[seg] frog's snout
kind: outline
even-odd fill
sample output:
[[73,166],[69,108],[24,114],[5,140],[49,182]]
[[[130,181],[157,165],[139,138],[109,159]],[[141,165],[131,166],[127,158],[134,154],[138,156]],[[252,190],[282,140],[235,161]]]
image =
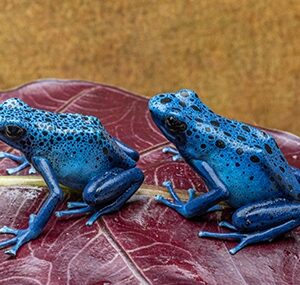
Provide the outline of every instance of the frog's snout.
[[161,93],[163,94],[158,94],[153,97],[149,100],[148,106],[151,113],[155,113],[166,112],[170,104],[172,104],[172,99],[168,93],[165,94]]
[[148,107],[150,112],[152,116],[152,117],[156,115],[158,111],[159,107],[158,105],[158,101],[156,96],[155,96],[151,98],[148,103]]
[[151,113],[152,113],[154,112],[156,107],[157,107],[157,101],[158,101],[156,97],[157,96],[155,96],[151,98],[148,103],[148,107]]

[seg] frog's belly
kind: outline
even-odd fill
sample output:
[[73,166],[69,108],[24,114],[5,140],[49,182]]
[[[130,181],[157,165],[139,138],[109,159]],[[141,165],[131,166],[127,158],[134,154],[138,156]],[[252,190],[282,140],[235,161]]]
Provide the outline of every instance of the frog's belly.
[[83,189],[89,182],[93,177],[100,176],[107,172],[111,167],[107,164],[98,162],[94,160],[89,160],[89,163],[85,163],[77,160],[70,160],[67,162],[63,162],[55,165],[55,171],[57,174],[58,179],[60,183],[73,189],[78,190]]
[[250,203],[284,196],[283,191],[281,191],[276,183],[271,181],[269,176],[266,172],[259,168],[255,168],[250,170],[237,171],[236,169],[231,171],[220,171],[219,176],[227,188],[230,193],[229,199],[227,201],[230,206],[237,208]]

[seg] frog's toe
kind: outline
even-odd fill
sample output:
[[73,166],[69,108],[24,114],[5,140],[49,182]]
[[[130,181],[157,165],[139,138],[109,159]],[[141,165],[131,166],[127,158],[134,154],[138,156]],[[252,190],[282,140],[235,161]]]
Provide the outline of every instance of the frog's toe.
[[83,202],[68,202],[67,204],[67,208],[70,209],[78,208],[87,207],[88,205],[87,203]]
[[10,249],[5,251],[4,253],[11,256],[16,256],[17,250],[18,249],[12,248]]
[[28,172],[30,174],[36,174],[37,173],[36,169],[32,166],[31,166]]
[[173,161],[179,161],[183,160],[182,156],[179,154],[175,155],[173,155],[172,158]]
[[188,189],[189,198],[188,202],[189,202],[196,198],[197,197],[196,194],[196,190],[192,188]]
[[57,211],[55,213],[56,217],[60,217],[59,218],[71,215],[75,215],[88,213],[94,210],[94,208],[90,206],[85,206],[85,207],[74,209],[69,210]]
[[177,211],[183,207],[183,206],[182,202],[178,202],[176,201],[172,202],[160,195],[156,195],[155,198],[155,200],[159,201],[161,203],[173,209],[177,210]]
[[168,153],[173,154],[172,159],[174,161],[178,161],[182,160],[182,156],[179,154],[178,150],[172,147],[164,147],[162,150],[163,153]]
[[172,184],[171,181],[164,181],[163,184],[163,186],[167,188],[168,191],[171,195],[175,202],[182,204],[180,203],[182,203],[180,199],[176,193]]
[[163,153],[170,153],[175,155],[179,154],[178,150],[172,147],[164,147],[162,150]]
[[233,225],[230,223],[226,221],[222,221],[217,224],[221,227],[227,228],[233,230],[233,231],[237,231],[237,228]]
[[163,202],[164,200],[168,200],[161,195],[155,195],[155,197],[154,197],[156,201]]
[[88,221],[86,223],[87,226],[92,226],[97,220],[99,218],[104,214],[99,211],[95,213],[88,219]]
[[217,233],[204,231],[200,231],[198,235],[200,236],[198,237],[204,238],[208,237],[209,238],[223,239],[240,240],[244,237],[245,237],[245,235],[240,233],[235,232],[229,233]]
[[17,235],[19,230],[14,229],[6,226],[2,226],[4,227],[0,228],[0,234],[13,234]]
[[10,246],[16,243],[17,241],[17,237],[12,238],[7,240],[3,240],[5,241],[0,242],[0,249],[2,249],[6,247]]
[[[236,232],[230,233],[217,233],[202,231],[200,231],[198,236],[202,238],[213,238],[225,240],[233,240],[240,241],[238,245],[228,251],[232,254],[236,253],[246,246],[257,242],[256,235],[254,234],[244,234]],[[226,224],[227,228],[228,224]]]
[[23,162],[18,166],[14,168],[8,168],[6,171],[9,175],[19,172],[26,168],[30,165],[28,161],[26,160]]

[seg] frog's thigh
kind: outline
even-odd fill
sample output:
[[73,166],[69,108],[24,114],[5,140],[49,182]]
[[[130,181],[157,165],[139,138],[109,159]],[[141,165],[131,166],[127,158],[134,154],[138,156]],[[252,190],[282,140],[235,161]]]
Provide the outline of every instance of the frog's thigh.
[[252,232],[270,229],[276,226],[281,225],[289,221],[299,219],[300,217],[300,202],[295,201],[291,201],[281,198],[277,198],[279,199],[272,200],[253,203],[240,208],[233,213],[232,221],[235,227],[241,232]]
[[300,184],[300,169],[295,167],[290,166],[293,172],[296,177],[297,180]]
[[92,206],[104,206],[110,204],[115,200],[119,200],[120,207],[134,194],[142,183],[144,178],[144,176],[141,170],[137,168],[127,169],[129,170],[124,170],[116,168],[112,170],[104,176],[100,176],[95,178],[88,183],[83,192],[83,198],[86,203]]

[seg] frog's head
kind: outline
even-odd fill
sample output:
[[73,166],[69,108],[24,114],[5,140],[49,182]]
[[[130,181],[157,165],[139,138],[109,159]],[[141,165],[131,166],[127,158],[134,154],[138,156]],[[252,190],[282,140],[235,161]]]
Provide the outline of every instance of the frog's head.
[[31,110],[31,108],[21,100],[16,98],[12,98],[7,100],[0,104],[0,140],[17,149],[22,150],[22,139],[26,136],[28,121],[25,120],[25,114]]
[[200,100],[194,91],[187,89],[183,89],[175,93],[167,93],[159,94],[151,98],[148,105],[150,112],[155,123],[166,137],[169,140],[177,146],[185,145],[187,136],[190,136],[195,123],[201,117],[201,113],[207,112],[209,110]]

